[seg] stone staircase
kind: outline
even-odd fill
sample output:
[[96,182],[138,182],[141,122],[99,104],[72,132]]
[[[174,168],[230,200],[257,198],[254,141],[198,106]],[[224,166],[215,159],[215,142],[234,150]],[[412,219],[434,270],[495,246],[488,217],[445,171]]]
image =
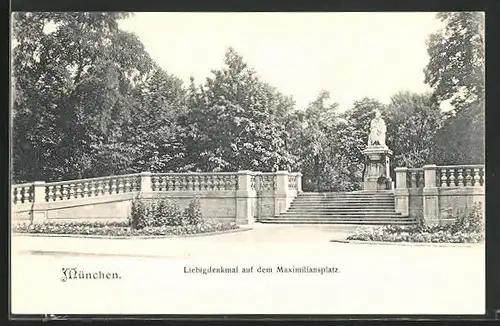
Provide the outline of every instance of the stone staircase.
[[399,225],[410,225],[416,223],[416,221],[395,211],[395,203],[393,191],[380,191],[374,192],[362,191],[356,192],[318,193],[301,193],[295,198],[287,212],[283,213],[279,216],[264,218],[259,221],[263,223],[298,224],[345,224],[378,225],[388,224]]

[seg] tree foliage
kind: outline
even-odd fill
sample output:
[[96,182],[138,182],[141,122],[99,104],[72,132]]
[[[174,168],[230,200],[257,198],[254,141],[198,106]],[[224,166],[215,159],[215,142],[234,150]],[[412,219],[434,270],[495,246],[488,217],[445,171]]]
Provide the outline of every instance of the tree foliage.
[[448,99],[454,107],[454,111],[447,115],[442,127],[436,134],[433,143],[434,149],[433,159],[436,164],[467,164],[484,162],[484,101],[485,79],[484,14],[477,12],[448,12],[437,14],[438,18],[446,24],[444,28],[429,38],[428,49],[430,60],[425,70],[426,82],[432,87],[435,100],[439,103]]
[[256,170],[269,171],[286,168],[293,161],[287,150],[286,140],[289,138],[283,125],[281,116],[285,115],[290,111],[292,103],[285,97],[278,93],[276,89],[261,81],[253,69],[249,68],[240,55],[231,48],[226,53],[224,61],[225,67],[220,70],[213,70],[211,75],[203,85],[195,85],[193,80],[189,88],[189,111],[185,119],[189,129],[185,143],[194,169],[206,171],[223,171]]
[[477,102],[484,94],[485,75],[484,26],[484,14],[479,12],[445,12],[437,14],[437,18],[445,23],[445,27],[428,38],[428,51],[430,59],[425,71],[425,82],[434,89],[434,95],[439,103],[449,99],[452,105],[459,110]]
[[[151,147],[151,143],[159,143],[158,139],[148,139],[146,135],[151,136],[152,121],[166,127],[171,119],[165,117],[167,111],[176,111],[182,98],[182,85],[177,79],[164,73],[155,64],[136,35],[118,29],[118,21],[129,15],[125,13],[93,13],[15,13],[13,30],[15,39],[13,73],[15,87],[13,109],[13,146],[17,149],[13,158],[14,177],[19,180],[55,180],[98,176],[121,173],[134,169],[134,163],[145,161],[150,153],[141,152],[138,143]],[[149,98],[151,88],[158,98]],[[153,110],[157,115],[151,120]]]
[[[136,35],[118,29],[118,23],[127,13],[91,13],[16,13],[14,19],[14,36],[17,44],[14,50],[13,153],[12,164],[15,182],[40,180],[51,181],[137,172],[229,171],[248,170],[260,171],[293,170],[303,172],[303,190],[308,191],[347,191],[361,189],[365,156],[361,152],[366,148],[370,125],[376,110],[381,111],[387,124],[387,144],[393,151],[392,166],[417,167],[427,163],[444,164],[482,163],[484,155],[484,104],[481,99],[484,88],[484,63],[482,21],[478,13],[443,13],[438,16],[446,23],[446,27],[429,38],[430,61],[425,71],[426,81],[434,90],[431,94],[395,93],[388,106],[373,98],[362,98],[343,112],[328,92],[323,90],[306,108],[297,108],[293,98],[281,93],[263,80],[234,49],[229,48],[224,57],[224,65],[200,84],[193,79],[186,87],[181,80],[159,67],[149,55]],[[441,113],[438,103],[450,99],[457,109],[448,114]]]

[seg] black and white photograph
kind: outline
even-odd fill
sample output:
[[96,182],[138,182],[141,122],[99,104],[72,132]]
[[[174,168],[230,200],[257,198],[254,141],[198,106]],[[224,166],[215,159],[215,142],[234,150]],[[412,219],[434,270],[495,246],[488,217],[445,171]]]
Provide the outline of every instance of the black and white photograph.
[[10,171],[10,298],[12,315],[268,315],[273,314],[384,315],[485,315],[485,12],[21,12],[11,14]]

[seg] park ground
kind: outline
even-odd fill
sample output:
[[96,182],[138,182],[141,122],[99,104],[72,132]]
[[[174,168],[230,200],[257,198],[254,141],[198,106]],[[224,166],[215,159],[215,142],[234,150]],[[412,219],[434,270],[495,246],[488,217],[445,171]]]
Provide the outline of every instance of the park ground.
[[[305,225],[268,225],[256,224],[252,229],[233,233],[185,238],[128,239],[100,239],[14,235],[11,242],[12,308],[14,313],[47,313],[62,314],[75,313],[198,314],[262,313],[305,314],[482,314],[484,309],[485,283],[484,245],[397,245],[346,243],[338,242],[354,231],[353,226]],[[75,267],[84,272],[116,272],[120,279],[108,280],[73,280],[61,283],[62,269]],[[288,274],[276,273],[277,266],[335,266],[340,273],[331,274]],[[251,274],[194,274],[185,272],[185,267],[211,267],[254,267]],[[258,273],[259,267],[272,268],[272,273]]]

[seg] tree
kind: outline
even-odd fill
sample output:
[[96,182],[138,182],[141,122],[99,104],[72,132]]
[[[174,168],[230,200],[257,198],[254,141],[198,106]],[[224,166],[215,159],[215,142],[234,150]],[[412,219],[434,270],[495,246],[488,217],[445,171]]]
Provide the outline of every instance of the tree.
[[254,70],[249,68],[241,56],[229,47],[224,59],[225,67],[220,70],[213,70],[211,77],[207,78],[204,85],[196,86],[192,80],[189,90],[189,110],[184,123],[188,131],[185,143],[193,169],[207,171],[236,171],[244,169],[269,171],[279,169],[290,165],[291,158],[288,154],[286,145],[287,133],[278,116],[289,110],[290,103],[271,86],[259,80]]
[[440,109],[432,100],[430,93],[419,94],[401,91],[392,96],[391,101],[387,108],[386,120],[387,124],[387,144],[393,152],[392,163],[393,167],[401,166],[410,167],[421,167],[425,164],[432,164],[432,152],[435,148],[434,142],[436,133],[441,126],[442,116]]
[[484,25],[484,14],[476,12],[450,12],[448,13],[439,13],[437,17],[445,23],[445,28],[430,36],[428,43],[428,52],[431,59],[425,70],[425,82],[432,87],[435,100],[438,104],[449,99],[455,110],[448,114],[442,128],[436,133],[434,142],[435,146],[433,157],[436,164],[461,164],[480,163],[484,162],[484,84],[485,80]]
[[[176,137],[170,137],[177,131],[176,118],[172,112],[182,112],[184,93],[181,81],[163,71],[155,64],[136,35],[118,29],[118,21],[129,15],[125,13],[93,13],[16,13],[14,17],[14,36],[17,42],[14,53],[15,96],[13,106],[13,166],[15,178],[19,180],[56,180],[100,176],[133,171],[151,165],[153,161],[165,161],[165,157],[153,157],[155,145],[159,143],[164,148],[157,151],[166,155],[167,147],[179,141]],[[141,152],[139,144],[144,145]]]
[[430,60],[425,69],[425,82],[433,88],[435,97],[438,103],[449,99],[452,105],[458,110],[475,103],[483,97],[484,93],[485,72],[484,31],[484,15],[479,12],[444,12],[437,14],[437,18],[445,23],[445,27],[436,33],[431,35],[427,43]]

